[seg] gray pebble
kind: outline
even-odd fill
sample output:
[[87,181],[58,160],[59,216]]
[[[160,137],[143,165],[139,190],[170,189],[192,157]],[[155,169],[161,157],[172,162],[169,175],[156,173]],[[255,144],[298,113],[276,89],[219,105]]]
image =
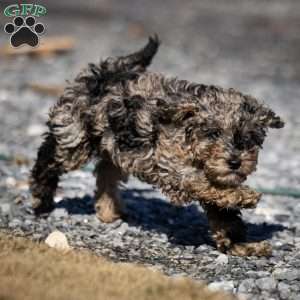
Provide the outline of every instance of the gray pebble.
[[288,296],[290,297],[286,299],[293,300],[300,300],[300,294],[296,294],[292,293],[292,294]]
[[238,288],[238,292],[241,293],[248,293],[250,292],[256,287],[255,280],[251,278],[247,279],[246,279],[241,282]]
[[271,291],[275,289],[276,289],[277,283],[272,277],[268,277],[264,278],[261,278],[256,280],[256,286],[262,290]]
[[53,218],[59,219],[63,218],[67,218],[69,214],[68,213],[66,209],[62,208],[56,208],[51,214]]
[[9,215],[11,211],[11,204],[9,203],[0,203],[0,209],[3,215]]
[[275,269],[272,274],[273,275],[275,279],[282,280],[291,281],[295,280],[300,279],[300,270],[295,269],[291,269],[283,268],[284,269],[279,268],[277,269]]
[[15,219],[11,219],[13,220],[8,223],[8,225],[9,227],[14,228],[20,227],[23,223],[20,219],[18,219],[14,218]]
[[32,223],[32,220],[28,219],[27,218],[24,222],[25,225],[28,226],[32,225],[33,221]]
[[278,290],[281,298],[284,299],[288,299],[289,296],[291,292],[290,290],[290,286],[287,284],[283,282],[279,282],[278,285]]

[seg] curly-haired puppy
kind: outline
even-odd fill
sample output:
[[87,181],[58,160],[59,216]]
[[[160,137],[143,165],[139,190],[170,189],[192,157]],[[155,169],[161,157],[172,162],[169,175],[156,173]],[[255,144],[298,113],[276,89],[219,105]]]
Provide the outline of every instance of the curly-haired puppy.
[[50,211],[53,207],[53,197],[59,180],[59,176],[66,172],[80,168],[93,157],[99,159],[94,173],[97,178],[97,186],[95,207],[97,215],[102,222],[112,222],[122,215],[122,206],[118,193],[118,183],[127,179],[129,173],[161,189],[174,204],[184,204],[194,200],[199,201],[206,211],[214,240],[219,251],[240,255],[266,255],[270,253],[270,246],[264,242],[258,243],[249,243],[245,241],[246,229],[240,215],[240,208],[254,208],[262,195],[241,184],[256,168],[258,153],[264,141],[268,128],[280,128],[284,125],[281,119],[271,110],[251,96],[244,95],[233,89],[224,89],[167,77],[160,74],[146,71],[160,44],[156,36],[150,38],[148,44],[140,51],[124,57],[110,58],[98,64],[89,64],[66,89],[58,101],[50,111],[48,124],[49,130],[38,152],[37,160],[32,170],[30,183],[33,197],[33,206],[37,214]]

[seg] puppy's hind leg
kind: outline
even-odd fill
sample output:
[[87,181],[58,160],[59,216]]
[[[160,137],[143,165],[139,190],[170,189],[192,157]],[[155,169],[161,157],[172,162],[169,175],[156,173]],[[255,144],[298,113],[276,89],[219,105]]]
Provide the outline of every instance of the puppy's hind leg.
[[54,206],[53,198],[59,181],[59,176],[66,172],[80,168],[83,164],[87,162],[91,155],[92,151],[88,138],[83,126],[78,118],[73,117],[70,112],[63,106],[55,106],[50,114],[50,118],[48,122],[49,131],[46,136],[44,141],[38,151],[37,159],[31,171],[30,182],[30,187],[33,198],[32,206],[36,214],[40,214],[50,212]]
[[97,187],[95,197],[95,208],[97,217],[104,223],[109,223],[113,222],[121,217],[123,209],[122,206],[118,189],[118,185],[121,180],[126,182],[126,177],[122,174],[120,169],[116,167],[107,156],[97,163],[95,171],[96,179],[96,185]]
[[38,151],[38,156],[34,166],[31,171],[30,182],[30,189],[33,197],[32,200],[32,206],[36,214],[46,213],[51,211],[54,207],[53,199],[55,191],[56,190],[59,178],[62,172],[61,167],[55,162],[56,142],[54,137],[52,134],[48,134],[40,147]]
[[49,133],[39,149],[37,159],[32,169],[30,179],[30,189],[33,197],[32,204],[35,214],[39,215],[41,214],[50,212],[54,207],[53,199],[59,180],[59,178],[63,173],[80,168],[83,164],[87,162],[91,154],[91,150],[87,141],[83,142],[75,147],[71,148],[65,147],[57,141],[57,136],[53,135],[53,133]]

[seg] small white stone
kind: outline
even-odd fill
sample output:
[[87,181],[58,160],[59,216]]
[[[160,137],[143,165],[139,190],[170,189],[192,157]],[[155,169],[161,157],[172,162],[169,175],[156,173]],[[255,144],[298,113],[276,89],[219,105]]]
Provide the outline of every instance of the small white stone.
[[219,282],[213,282],[208,285],[208,288],[213,291],[217,291],[222,290],[232,292],[234,289],[234,282],[232,281],[221,281]]
[[220,265],[224,265],[228,264],[228,256],[224,254],[220,254],[216,259],[216,261],[215,259],[216,264]]
[[46,244],[50,247],[55,248],[59,250],[69,250],[71,249],[69,245],[68,241],[66,237],[62,232],[58,231],[53,231],[53,232],[49,234],[45,241]]
[[9,187],[14,187],[16,185],[16,181],[13,177],[10,177],[6,178],[6,185]]
[[63,196],[60,196],[58,195],[54,197],[54,202],[57,203],[63,200]]
[[129,227],[127,223],[123,222],[125,223],[120,224],[122,225],[117,229],[118,234],[123,235],[125,234]]
[[45,131],[45,127],[41,125],[37,124],[34,124],[30,125],[27,129],[27,135],[30,136],[38,136],[44,133]]

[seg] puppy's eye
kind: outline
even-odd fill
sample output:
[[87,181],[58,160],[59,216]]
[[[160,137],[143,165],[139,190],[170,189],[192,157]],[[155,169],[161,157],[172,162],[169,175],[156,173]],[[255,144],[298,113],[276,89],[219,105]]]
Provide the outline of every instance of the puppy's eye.
[[240,132],[236,132],[234,135],[234,141],[235,147],[239,150],[243,150],[246,148],[246,144],[249,142],[249,138],[250,137],[246,136],[243,137]]
[[254,148],[255,146],[259,146],[258,142],[252,137],[254,136],[246,136],[240,137],[242,136],[237,135],[234,140],[235,146],[238,150],[250,150]]
[[243,137],[243,144],[245,149],[250,149],[255,146],[255,140],[250,136],[247,136]]

